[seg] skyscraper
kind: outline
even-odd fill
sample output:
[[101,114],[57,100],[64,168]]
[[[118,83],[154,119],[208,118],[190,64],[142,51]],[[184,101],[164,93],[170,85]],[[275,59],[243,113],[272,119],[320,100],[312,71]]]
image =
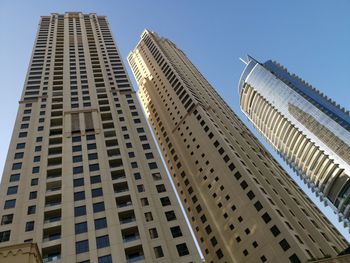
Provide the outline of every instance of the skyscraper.
[[94,14],[66,13],[42,17],[26,79],[1,184],[0,217],[0,247],[26,242],[38,243],[44,262],[121,262],[200,262],[201,260],[152,137],[134,90],[131,85],[105,17]]
[[317,90],[295,75],[291,75],[285,68],[275,62],[269,61],[262,64],[248,56],[248,61],[239,83],[240,104],[242,110],[257,129],[281,156],[319,197],[339,212],[339,218],[344,221],[345,226],[349,226],[350,208],[350,117],[349,113]]
[[174,43],[146,30],[141,34],[141,39],[134,50],[130,53],[128,59],[139,86],[139,95],[173,179],[205,258],[207,262],[304,262],[312,258],[317,258],[336,254],[346,247],[347,243],[299,188],[238,118],[184,54]]

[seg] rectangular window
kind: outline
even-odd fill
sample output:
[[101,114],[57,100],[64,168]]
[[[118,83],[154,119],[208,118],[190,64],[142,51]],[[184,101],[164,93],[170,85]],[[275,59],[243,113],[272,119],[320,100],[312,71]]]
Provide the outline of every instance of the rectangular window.
[[176,245],[177,250],[180,257],[183,256],[188,255],[189,253],[186,243],[183,243]]
[[97,189],[93,189],[91,190],[92,196],[92,197],[96,197],[103,196],[103,193],[102,188],[95,188]]
[[82,241],[76,242],[76,254],[84,253],[89,251],[89,245],[88,240],[84,240]]
[[10,239],[10,230],[6,231],[0,232],[0,243],[3,242],[9,241]]
[[1,225],[5,225],[10,224],[13,222],[13,214],[9,214],[7,215],[3,215],[1,221]]
[[25,231],[27,232],[35,230],[34,229],[34,221],[29,221],[31,222],[27,222],[25,227]]
[[108,235],[104,235],[106,236],[96,237],[96,245],[98,249],[106,247],[109,247],[110,246],[109,239]]
[[27,215],[34,214],[36,213],[36,206],[34,205],[30,206],[29,206],[27,210]]
[[74,201],[86,200],[85,199],[85,192],[83,191],[79,191],[81,192],[75,192],[74,195]]
[[101,202],[93,204],[93,212],[96,213],[100,212],[105,210],[104,202]]
[[113,263],[111,255],[108,255],[104,256],[98,257],[98,263]]
[[94,223],[95,225],[95,230],[102,229],[107,227],[107,222],[106,218],[101,218],[99,219],[95,219]]
[[75,217],[86,215],[86,206],[78,206],[80,207],[75,207],[74,209],[74,213]]
[[13,200],[6,200],[4,205],[4,209],[7,209],[14,208],[16,204],[16,199],[11,199]]
[[77,234],[84,233],[88,231],[87,222],[81,222],[83,223],[79,223],[75,224],[75,234]]
[[20,174],[12,174],[10,177],[9,181],[12,182],[14,182],[19,181],[20,177]]
[[100,183],[101,182],[101,178],[100,175],[95,175],[97,176],[91,176],[90,178],[90,182],[91,184]]
[[11,195],[16,194],[18,190],[18,186],[11,186],[13,187],[8,187],[7,191],[7,195]]

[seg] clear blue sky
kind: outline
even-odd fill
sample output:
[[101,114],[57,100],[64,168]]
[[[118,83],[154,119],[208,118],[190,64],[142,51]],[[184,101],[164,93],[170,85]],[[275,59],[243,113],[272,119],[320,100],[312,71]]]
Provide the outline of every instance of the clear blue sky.
[[[20,97],[33,45],[40,16],[55,12],[62,13],[69,11],[93,12],[108,17],[112,30],[125,62],[127,54],[136,44],[143,29],[147,28],[170,39],[182,49],[240,117],[247,123],[239,109],[237,84],[244,65],[237,59],[249,54],[262,62],[269,59],[276,60],[335,100],[345,108],[350,109],[350,0],[295,0],[291,1],[271,0],[225,0],[221,1],[199,0],[178,0],[174,1],[156,0],[55,0],[0,0],[0,85],[2,93],[0,100],[0,168],[1,174],[5,160]],[[331,216],[332,222],[337,223],[334,216],[326,208],[326,213]],[[347,231],[341,230],[349,241],[350,237]]]

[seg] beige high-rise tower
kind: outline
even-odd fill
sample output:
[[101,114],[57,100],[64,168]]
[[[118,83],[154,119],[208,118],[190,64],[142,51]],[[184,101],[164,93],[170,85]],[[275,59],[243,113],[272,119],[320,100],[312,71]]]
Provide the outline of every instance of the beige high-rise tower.
[[106,18],[95,14],[68,13],[42,16],[22,95],[0,189],[0,247],[26,242],[36,242],[42,254],[43,262],[89,262],[93,263],[158,262],[200,262],[199,255],[151,135],[134,90],[131,86]]
[[291,179],[233,112],[183,53],[172,42],[146,30],[141,36],[141,40],[130,54],[128,59],[139,86],[139,95],[163,154],[204,255],[206,262],[293,262],[305,262],[310,259],[336,255],[348,245],[346,241]]

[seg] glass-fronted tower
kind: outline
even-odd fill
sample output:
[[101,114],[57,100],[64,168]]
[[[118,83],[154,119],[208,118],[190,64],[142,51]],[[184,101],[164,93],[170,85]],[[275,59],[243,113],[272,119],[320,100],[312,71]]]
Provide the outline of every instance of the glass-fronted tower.
[[339,218],[344,221],[344,225],[348,227],[350,212],[350,117],[349,112],[342,108],[326,96],[295,75],[290,74],[285,68],[275,62],[269,61],[262,64],[248,56],[248,62],[242,74],[239,84],[240,104],[242,110],[255,127],[289,165],[320,198],[339,212]]
[[38,243],[44,262],[127,263],[136,262],[202,262],[158,152],[135,92],[132,88],[106,18],[95,14],[65,13],[42,17],[27,74],[0,188],[0,247],[26,242]]
[[327,254],[334,255],[347,244],[333,227],[266,150],[195,67],[184,53],[169,40],[161,37],[145,29],[141,36],[141,40],[129,55],[128,59],[139,86],[138,94],[151,125],[191,223],[206,261],[218,263],[231,262],[280,262],[305,262],[310,259],[323,257]]

